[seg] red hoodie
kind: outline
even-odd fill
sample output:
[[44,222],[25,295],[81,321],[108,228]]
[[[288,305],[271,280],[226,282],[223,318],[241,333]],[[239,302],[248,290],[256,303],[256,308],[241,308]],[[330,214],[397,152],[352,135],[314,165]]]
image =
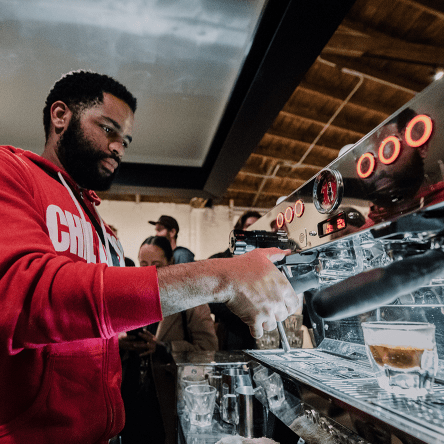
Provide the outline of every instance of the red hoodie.
[[[0,338],[0,444],[99,443],[105,442],[120,431],[124,422],[124,412],[120,394],[121,371],[116,334],[158,321],[162,318],[155,267],[136,268],[110,267],[112,263],[124,265],[123,252],[119,242],[95,211],[95,207],[100,201],[94,192],[83,190],[83,199],[89,211],[84,211],[75,196],[82,193],[68,175],[38,155],[8,146],[0,146],[0,246]],[[104,243],[100,241],[97,231],[105,232]],[[92,218],[97,220],[98,231],[91,222]]]

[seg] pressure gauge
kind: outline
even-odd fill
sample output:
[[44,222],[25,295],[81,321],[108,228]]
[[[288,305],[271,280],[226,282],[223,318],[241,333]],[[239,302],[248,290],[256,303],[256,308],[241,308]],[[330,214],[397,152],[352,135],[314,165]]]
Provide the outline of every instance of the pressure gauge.
[[325,169],[319,173],[314,182],[313,195],[314,204],[319,213],[326,214],[330,213],[336,209],[341,202],[343,194],[343,181],[341,175],[337,170]]

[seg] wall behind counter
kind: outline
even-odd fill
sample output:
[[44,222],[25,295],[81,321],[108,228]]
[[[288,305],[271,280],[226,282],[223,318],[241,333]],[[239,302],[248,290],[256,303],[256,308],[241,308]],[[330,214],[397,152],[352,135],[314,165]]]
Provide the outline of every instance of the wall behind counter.
[[194,208],[186,204],[134,202],[103,200],[98,209],[101,216],[107,223],[114,226],[124,249],[126,257],[132,258],[138,267],[138,250],[144,239],[155,234],[154,226],[148,223],[148,220],[156,220],[162,215],[168,215],[174,217],[178,222],[179,226],[178,245],[189,248],[195,255],[196,260],[206,259],[213,254],[227,250],[229,243],[229,236],[236,222],[246,209],[234,209],[227,206],[215,206],[211,208]]

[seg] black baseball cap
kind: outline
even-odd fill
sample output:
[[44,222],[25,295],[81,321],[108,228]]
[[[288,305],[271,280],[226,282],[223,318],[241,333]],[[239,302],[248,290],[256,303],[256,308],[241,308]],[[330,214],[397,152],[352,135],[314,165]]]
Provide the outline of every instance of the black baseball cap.
[[176,229],[176,233],[180,232],[179,231],[179,226],[177,222],[174,218],[170,216],[163,215],[156,221],[148,221],[148,223],[154,225],[159,224],[170,230],[172,229]]

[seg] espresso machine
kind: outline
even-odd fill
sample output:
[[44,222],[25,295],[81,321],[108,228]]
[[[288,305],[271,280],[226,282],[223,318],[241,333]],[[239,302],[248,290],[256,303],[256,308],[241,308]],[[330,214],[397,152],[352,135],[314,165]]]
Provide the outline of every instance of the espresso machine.
[[[272,413],[296,436],[294,442],[312,444],[323,443],[444,443],[444,82],[436,81],[270,211],[245,231],[233,231],[230,242],[233,254],[242,254],[255,248],[272,247],[291,249],[292,254],[276,265],[286,276],[297,293],[303,295],[310,322],[314,349],[246,350],[253,363],[264,366],[280,375],[284,384],[286,399],[283,407]],[[431,394],[415,399],[395,395],[380,388],[374,376],[365,348],[361,323],[372,320],[428,322],[434,324],[439,363]]]

